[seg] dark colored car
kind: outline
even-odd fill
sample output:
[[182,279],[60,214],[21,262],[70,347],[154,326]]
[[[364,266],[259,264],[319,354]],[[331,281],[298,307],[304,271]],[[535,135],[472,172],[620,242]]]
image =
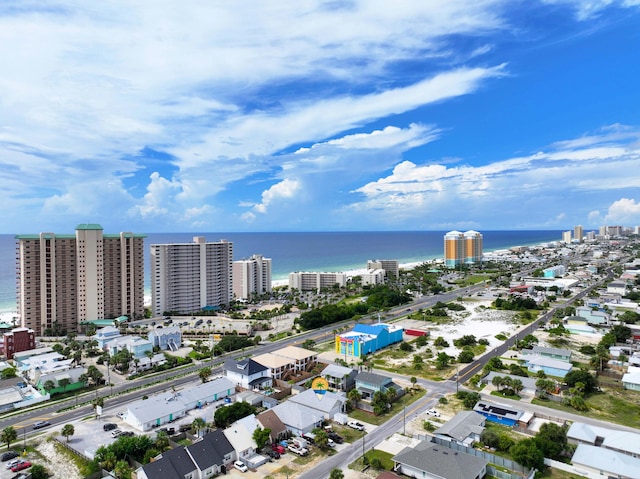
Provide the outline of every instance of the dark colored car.
[[6,451],[6,452],[1,455],[3,456],[0,456],[0,460],[3,462],[13,459],[19,456],[19,455],[20,454],[15,451]]
[[40,421],[33,424],[33,429],[38,429],[46,427],[50,425],[50,422],[46,421]]
[[333,440],[334,442],[338,444],[342,444],[343,443],[343,439],[341,436],[334,432],[329,432],[327,435],[329,439]]
[[103,429],[104,431],[108,431],[113,430],[117,428],[117,425],[113,423],[107,423],[103,425]]
[[121,435],[122,436],[127,436],[131,437],[135,435],[135,433],[131,431],[123,431]]
[[267,455],[272,458],[275,459],[279,459],[281,456],[279,452],[278,451],[270,450],[272,451],[267,451]]

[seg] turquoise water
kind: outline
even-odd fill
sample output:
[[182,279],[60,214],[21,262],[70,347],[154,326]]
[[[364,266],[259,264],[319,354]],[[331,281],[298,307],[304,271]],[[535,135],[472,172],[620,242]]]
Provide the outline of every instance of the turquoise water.
[[[233,242],[235,260],[247,258],[254,254],[259,254],[272,259],[273,280],[285,280],[292,271],[343,271],[365,268],[367,260],[380,259],[394,259],[402,263],[415,263],[443,257],[443,237],[446,231],[422,231],[418,232],[334,232],[248,233],[149,233],[145,241],[145,290],[150,290],[150,278],[149,245],[153,244],[193,242],[193,236],[204,236],[208,242],[224,239]],[[14,311],[16,307],[16,256],[14,235],[0,235],[0,312]],[[489,251],[521,245],[530,245],[560,240],[562,231],[552,230],[536,230],[532,231],[482,231],[484,250]],[[59,233],[74,233],[72,230]],[[23,233],[39,233],[37,231]]]

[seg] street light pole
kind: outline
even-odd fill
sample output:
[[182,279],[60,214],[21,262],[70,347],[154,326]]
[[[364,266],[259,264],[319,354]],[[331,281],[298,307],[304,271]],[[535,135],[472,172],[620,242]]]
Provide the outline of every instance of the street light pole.
[[406,430],[406,404],[403,408],[403,435],[405,434]]

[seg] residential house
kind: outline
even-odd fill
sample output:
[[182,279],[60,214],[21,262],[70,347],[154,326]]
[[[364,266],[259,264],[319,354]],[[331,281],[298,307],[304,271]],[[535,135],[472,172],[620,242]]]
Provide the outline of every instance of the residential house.
[[14,357],[13,359],[18,370],[22,370],[25,365],[25,361],[29,360],[31,358],[42,355],[52,353],[55,351],[50,347],[43,347],[14,353]]
[[599,310],[595,310],[590,307],[583,306],[576,308],[576,315],[582,317],[586,319],[588,324],[593,325],[601,326],[602,325],[608,325],[610,321],[610,315],[603,311]]
[[593,335],[598,334],[597,329],[593,327],[588,325],[588,322],[586,318],[579,316],[568,316],[563,319],[563,325],[566,330],[573,334],[588,334]]
[[524,357],[528,371],[535,374],[539,371],[543,371],[546,375],[563,378],[572,370],[572,364],[566,361],[559,360],[544,356],[534,355],[528,355]]
[[607,285],[607,293],[616,294],[623,296],[627,294],[628,290],[628,286],[626,281],[620,281],[616,280],[611,282]]
[[473,443],[480,441],[480,437],[484,429],[486,420],[485,416],[473,411],[461,411],[455,415],[452,419],[434,431],[434,435],[444,440],[456,443],[464,446],[471,447]]
[[351,331],[337,335],[335,339],[335,352],[346,357],[361,357],[379,350],[403,340],[403,327],[394,324],[380,323],[369,325],[357,323]]
[[138,336],[122,336],[112,339],[105,343],[104,350],[105,348],[111,357],[115,356],[119,351],[127,349],[133,357],[138,359],[146,357],[147,351],[153,352],[153,346],[151,342]]
[[136,470],[136,475],[137,479],[200,479],[200,475],[193,460],[184,447],[178,447],[162,453],[161,457],[147,464]]
[[572,356],[572,351],[567,349],[555,348],[551,347],[547,347],[535,345],[531,350],[523,350],[522,353],[524,357],[531,355],[537,355],[554,359],[565,361],[570,361]]
[[230,468],[236,457],[235,450],[225,435],[223,429],[217,429],[206,434],[199,440],[186,447],[187,452],[191,458],[197,469],[199,474],[198,479],[205,479],[226,472],[226,468]]
[[294,377],[298,376],[303,372],[310,372],[317,363],[317,352],[294,346],[287,346],[287,347],[268,353],[253,357],[253,360],[269,368],[271,378],[286,381]]
[[605,448],[583,444],[578,444],[571,461],[576,469],[581,471],[581,476],[586,472],[591,474],[596,477],[612,477],[630,479],[638,478],[640,473],[640,459]]
[[335,414],[344,412],[347,399],[344,393],[335,393],[327,391],[319,397],[312,389],[308,389],[303,392],[292,396],[286,401],[305,406],[314,412],[314,416],[317,415],[318,419],[332,420]]
[[253,438],[254,431],[260,426],[254,414],[236,421],[223,431],[225,436],[231,444],[236,453],[237,459],[243,461],[249,468],[256,468],[268,461],[268,458],[257,453],[257,445]]
[[340,391],[347,392],[355,387],[355,378],[359,371],[346,367],[334,364],[330,364],[321,372],[320,376],[326,380],[330,389],[334,389]]
[[249,358],[238,361],[231,359],[226,360],[223,367],[225,377],[234,384],[245,389],[264,389],[272,387],[272,381],[269,368]]
[[95,335],[91,338],[98,342],[98,348],[104,349],[107,343],[112,340],[118,338],[122,337],[122,335],[119,328],[112,326],[105,326],[105,327],[98,329]]
[[625,389],[629,390],[640,391],[640,367],[632,367],[630,366],[627,371],[623,376],[621,381]]
[[285,377],[289,375],[291,370],[291,363],[290,359],[270,353],[266,353],[261,355],[255,356],[252,359],[256,362],[268,368],[270,373],[270,377],[276,380],[286,380]]
[[[37,375],[33,385],[42,394],[48,394],[52,395],[57,393],[77,390],[86,387],[86,384],[80,380],[81,376],[86,373],[87,369],[79,365],[78,367],[70,368],[55,372],[42,372],[42,374]],[[45,386],[49,380],[55,386],[51,389],[46,390]]]
[[401,395],[403,391],[401,387],[394,383],[392,379],[386,376],[369,372],[360,372],[355,379],[355,387],[360,393],[362,400],[370,400],[376,392],[380,391],[385,394],[388,389],[395,389],[397,397]]
[[472,410],[484,416],[487,420],[512,427],[520,422],[522,417],[526,414],[522,411],[499,404],[495,404],[484,401],[479,401]]
[[287,430],[285,425],[278,416],[273,410],[269,409],[257,415],[256,418],[258,422],[263,429],[270,429],[270,438],[271,442],[275,442],[286,436]]
[[579,422],[573,422],[567,432],[567,439],[570,444],[582,444],[600,447],[631,456],[635,458],[640,458],[640,433],[622,430],[601,427]]
[[292,402],[288,400],[270,408],[278,417],[290,432],[295,435],[300,436],[311,431],[317,427],[321,427],[323,418],[318,411],[298,403]]
[[415,448],[407,447],[392,458],[394,465],[394,471],[410,477],[433,479],[481,479],[485,477],[488,463],[485,459],[460,452],[422,440]]
[[181,346],[182,336],[180,328],[176,326],[170,326],[159,329],[155,329],[149,332],[147,338],[151,343],[153,347],[157,347],[161,350],[177,351]]
[[538,378],[530,377],[526,377],[493,371],[488,374],[482,378],[482,384],[492,384],[494,377],[499,376],[499,377],[508,378],[512,380],[518,380],[522,382],[523,388],[521,392],[526,394],[535,395],[537,389],[535,384]]

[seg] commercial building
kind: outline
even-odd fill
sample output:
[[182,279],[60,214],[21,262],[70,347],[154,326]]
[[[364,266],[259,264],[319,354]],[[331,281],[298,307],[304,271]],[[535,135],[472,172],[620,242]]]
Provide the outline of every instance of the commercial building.
[[572,240],[572,233],[574,233],[570,230],[566,231],[565,230],[562,234],[562,241],[567,244],[571,244]]
[[152,312],[154,316],[160,316],[167,312],[182,314],[193,314],[209,308],[214,308],[229,304],[233,298],[232,274],[233,266],[233,243],[223,240],[216,242],[206,242],[205,237],[194,237],[192,243],[159,244],[151,245],[151,264]]
[[236,298],[248,299],[255,295],[259,295],[272,292],[272,260],[256,254],[245,260],[233,261],[233,293]]
[[17,235],[17,284],[18,310],[22,326],[33,329],[38,337],[47,333],[60,334],[79,331],[80,321],[114,318],[125,315],[134,318],[142,317],[144,313],[144,235],[127,232],[116,234],[104,234],[101,226],[97,224],[81,224],[76,227],[75,235],[68,234],[42,233],[38,235]]
[[574,228],[573,235],[576,242],[581,243],[583,242],[584,234],[583,226],[581,225],[575,225]]
[[482,234],[476,231],[470,230],[463,233],[458,231],[452,231],[445,234],[444,239],[444,254],[445,264],[447,267],[454,268],[459,265],[466,264],[476,264],[482,262],[483,248],[483,238]]
[[296,289],[300,291],[315,291],[320,292],[324,288],[330,289],[336,287],[346,287],[346,274],[341,272],[294,272],[289,274],[289,289]]

